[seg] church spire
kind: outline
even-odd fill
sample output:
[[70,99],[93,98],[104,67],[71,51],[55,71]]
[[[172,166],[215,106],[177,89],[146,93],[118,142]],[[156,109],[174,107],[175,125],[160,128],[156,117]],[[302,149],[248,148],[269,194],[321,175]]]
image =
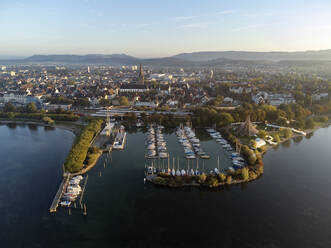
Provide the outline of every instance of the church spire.
[[144,74],[141,63],[140,65],[139,74],[139,82],[140,84],[144,84]]

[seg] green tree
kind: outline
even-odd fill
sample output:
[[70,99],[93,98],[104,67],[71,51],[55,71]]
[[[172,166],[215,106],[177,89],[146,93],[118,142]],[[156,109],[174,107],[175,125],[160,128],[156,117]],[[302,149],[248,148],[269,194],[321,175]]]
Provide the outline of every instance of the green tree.
[[109,99],[105,99],[103,98],[99,100],[99,105],[103,106],[106,107],[104,106],[109,106],[111,103]]
[[310,118],[306,120],[305,123],[305,128],[308,129],[313,129],[315,125],[315,123],[313,119],[311,118]]
[[128,106],[129,104],[129,102],[127,98],[128,97],[122,96],[119,98],[119,101],[120,105],[124,106]]
[[275,134],[273,135],[274,141],[275,142],[279,143],[280,142],[280,138],[278,134]]
[[251,141],[250,139],[250,146],[255,149],[256,149],[257,145],[257,144],[256,140],[252,139]]
[[258,134],[258,138],[259,137],[263,139],[266,139],[267,133],[266,131],[262,130],[260,130]]
[[3,112],[15,112],[16,110],[15,106],[11,103],[6,103],[3,110],[5,111]]
[[291,138],[293,134],[292,130],[288,129],[285,129],[282,131],[285,138]]
[[29,113],[33,113],[37,112],[37,108],[34,102],[29,102],[31,103],[28,103],[26,107],[26,111]]
[[234,120],[234,119],[230,113],[223,112],[219,114],[219,125],[223,126],[227,126],[235,121]]

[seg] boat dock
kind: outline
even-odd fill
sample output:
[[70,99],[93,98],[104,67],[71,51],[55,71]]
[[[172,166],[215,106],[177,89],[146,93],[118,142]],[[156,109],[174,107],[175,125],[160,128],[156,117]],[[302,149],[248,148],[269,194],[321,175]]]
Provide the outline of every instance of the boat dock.
[[57,208],[59,204],[59,202],[62,196],[65,189],[66,189],[69,182],[70,176],[70,174],[67,174],[63,179],[55,196],[52,203],[50,208],[49,211],[52,212],[56,212]]

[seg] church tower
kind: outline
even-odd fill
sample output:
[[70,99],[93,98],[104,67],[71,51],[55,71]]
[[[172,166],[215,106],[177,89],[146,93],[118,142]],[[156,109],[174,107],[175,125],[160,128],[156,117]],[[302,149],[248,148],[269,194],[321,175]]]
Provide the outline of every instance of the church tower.
[[144,84],[144,74],[141,63],[140,65],[139,74],[138,83],[140,84]]

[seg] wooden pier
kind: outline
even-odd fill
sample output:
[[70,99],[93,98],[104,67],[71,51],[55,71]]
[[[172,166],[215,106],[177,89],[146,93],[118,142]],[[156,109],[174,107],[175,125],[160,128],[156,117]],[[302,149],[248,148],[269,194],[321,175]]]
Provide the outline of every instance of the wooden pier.
[[55,196],[52,203],[50,208],[49,211],[52,212],[56,212],[59,202],[62,196],[65,189],[66,189],[69,182],[70,176],[70,174],[67,174],[63,179]]

